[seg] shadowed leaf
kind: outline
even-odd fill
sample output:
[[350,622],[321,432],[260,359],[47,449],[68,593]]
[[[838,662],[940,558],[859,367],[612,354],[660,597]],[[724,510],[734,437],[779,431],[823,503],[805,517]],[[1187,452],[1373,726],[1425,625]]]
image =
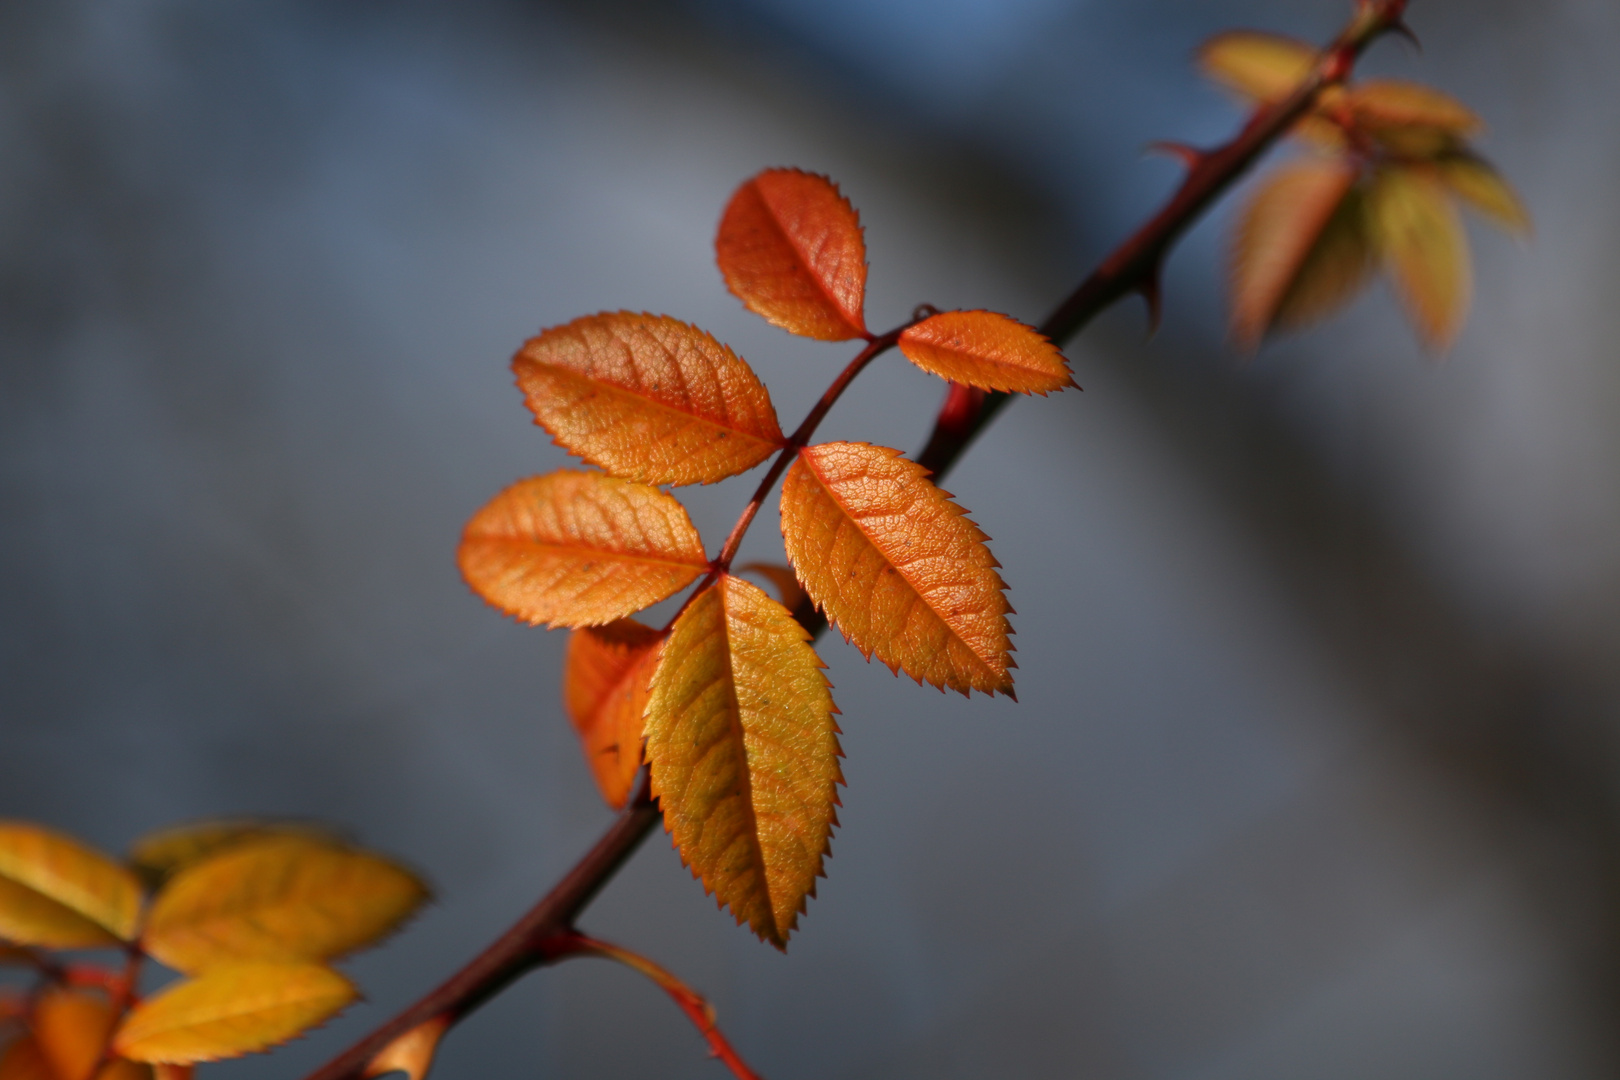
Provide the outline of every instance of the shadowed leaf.
[[[1259,184],[1243,210],[1231,246],[1231,336],[1240,347],[1253,350],[1278,318],[1279,310],[1296,286],[1312,253],[1320,247],[1330,223],[1342,207],[1356,177],[1355,165],[1341,160],[1312,158],[1280,166]],[[1297,325],[1311,305],[1303,298],[1294,305]],[[1337,247],[1324,250],[1318,262],[1333,255]]]
[[982,533],[953,501],[930,481],[926,470],[892,450],[863,443],[841,442],[804,448],[783,484],[782,526],[787,554],[811,597],[857,648],[921,682],[967,694],[970,689],[1013,696],[1006,589]]
[[1345,195],[1310,249],[1278,306],[1273,319],[1273,326],[1282,329],[1298,329],[1318,321],[1347,303],[1364,288],[1377,269],[1377,257],[1369,233],[1364,191],[1354,185]]
[[97,947],[128,939],[135,933],[142,897],[140,884],[131,872],[105,856],[60,833],[27,823],[0,821],[0,936],[19,944],[58,948]]
[[703,574],[709,566],[697,532],[678,500],[654,487],[594,473],[565,470],[521,481],[500,493],[467,523],[457,557],[466,581],[484,600],[503,612],[533,624],[574,627],[609,623],[668,597]]
[[652,769],[652,788],[681,857],[718,901],[762,938],[783,948],[821,873],[836,818],[837,785],[842,782],[834,707],[820,661],[808,644],[808,635],[781,605],[744,580],[727,575],[694,599],[675,623],[656,672],[646,721],[647,757]]
[[339,973],[319,964],[243,963],[215,968],[194,979],[177,982],[135,1008],[121,1026],[114,1043],[117,1052],[132,1060],[159,1063],[184,1064],[230,1058],[274,1047],[329,1019],[358,996],[352,984]]
[[1375,79],[1360,83],[1348,91],[1345,104],[1356,128],[1398,154],[1427,157],[1459,145],[1461,140],[1482,130],[1483,126],[1477,115],[1452,97],[1430,87],[1402,80]]
[[834,342],[865,336],[863,306],[866,275],[864,240],[856,212],[828,178],[791,169],[770,169],[745,182],[733,196],[722,217],[716,242],[718,263],[728,288],[751,310],[792,333]]
[[116,1018],[111,1003],[99,992],[54,987],[42,994],[36,1003],[33,1018],[33,1037],[40,1053],[48,1064],[50,1075],[58,1080],[89,1080],[93,1071],[97,1080],[151,1080],[152,1072],[149,1066],[115,1057],[98,1069]]
[[582,742],[584,754],[604,798],[614,810],[624,807],[641,762],[642,729],[651,676],[663,634],[634,620],[623,619],[602,627],[576,630],[570,636],[564,676],[564,694],[567,713]]
[[1471,266],[1466,236],[1446,188],[1432,170],[1413,168],[1387,168],[1379,172],[1369,193],[1369,220],[1377,246],[1408,314],[1425,345],[1434,352],[1445,352],[1462,326],[1471,293]]
[[130,863],[148,882],[159,883],[182,868],[237,844],[270,836],[292,835],[341,846],[343,841],[336,832],[313,823],[264,821],[251,819],[222,819],[189,823],[149,834],[136,842],[130,850]]
[[1042,395],[1074,385],[1067,363],[1055,345],[1037,331],[1006,316],[986,311],[954,311],[939,313],[903,331],[897,344],[902,353],[920,368],[951,381],[988,390]]
[[1433,164],[1440,179],[1452,192],[1499,226],[1520,237],[1528,238],[1532,231],[1530,215],[1515,190],[1488,162],[1472,154],[1458,153],[1439,158]]
[[615,475],[652,484],[711,483],[747,470],[777,450],[784,441],[768,393],[747,364],[706,332],[668,317],[620,312],[586,316],[530,339],[513,359],[513,369],[531,412],[560,446]]
[[0,1053],[0,1080],[59,1080],[42,1051],[36,1038],[30,1035],[25,1035],[14,1041]]
[[776,588],[779,601],[791,612],[795,612],[807,600],[807,595],[791,568],[781,564],[758,562],[751,562],[739,568],[740,572],[757,574],[769,581]]
[[245,960],[325,960],[368,946],[392,931],[427,898],[427,890],[412,874],[380,857],[297,836],[277,836],[244,843],[177,873],[154,901],[141,944],[153,957],[181,971],[192,972]]

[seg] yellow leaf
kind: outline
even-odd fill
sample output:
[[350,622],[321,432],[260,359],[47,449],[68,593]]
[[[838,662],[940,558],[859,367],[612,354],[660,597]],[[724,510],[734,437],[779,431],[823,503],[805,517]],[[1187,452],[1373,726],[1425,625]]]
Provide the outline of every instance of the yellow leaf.
[[901,352],[919,368],[951,381],[988,390],[1042,395],[1074,385],[1067,364],[1058,348],[1037,331],[1004,315],[986,311],[950,311],[937,314],[903,331],[897,343]]
[[1347,92],[1346,105],[1354,126],[1391,150],[1405,156],[1428,157],[1459,145],[1461,140],[1482,130],[1483,126],[1477,115],[1455,99],[1430,87],[1408,81],[1376,79],[1360,83]]
[[1264,102],[1281,100],[1294,90],[1309,74],[1317,58],[1317,50],[1306,42],[1280,35],[1254,31],[1230,31],[1214,36],[1199,49],[1198,58],[1204,72],[1218,82],[1248,98]]
[[887,448],[848,442],[805,447],[783,483],[782,528],[788,556],[811,597],[857,648],[921,682],[967,694],[970,689],[1012,695],[1009,607],[985,536],[953,501],[930,481],[926,470]]
[[34,1037],[26,1034],[9,1045],[0,1056],[0,1080],[58,1080]]
[[1466,236],[1448,193],[1432,169],[1390,167],[1379,172],[1369,193],[1369,219],[1376,244],[1410,318],[1427,348],[1442,353],[1453,341],[1465,317],[1471,295],[1471,266]]
[[837,785],[842,782],[834,707],[820,661],[808,644],[808,635],[782,606],[742,579],[727,575],[693,599],[673,626],[653,681],[645,728],[653,792],[683,860],[716,898],[763,939],[783,948],[820,874],[836,819]]
[[71,838],[36,825],[17,822],[0,822],[0,936],[17,943],[55,948],[103,947],[134,936],[142,897],[139,882],[127,869]]
[[418,1025],[397,1038],[371,1059],[361,1075],[364,1080],[394,1072],[404,1072],[410,1080],[424,1080],[433,1062],[438,1044],[449,1025],[449,1017],[439,1017]]
[[280,835],[293,835],[334,844],[342,844],[336,833],[311,823],[262,821],[250,819],[218,819],[191,823],[158,831],[141,838],[130,849],[130,864],[150,882],[160,882],[182,868],[242,842]]
[[353,985],[339,973],[319,964],[244,963],[213,968],[196,978],[180,981],[140,1004],[124,1019],[113,1044],[120,1055],[139,1062],[184,1064],[230,1058],[274,1047],[329,1019],[359,996]]
[[502,492],[468,521],[458,553],[459,565],[468,583],[483,599],[503,612],[533,624],[574,627],[609,623],[668,597],[706,572],[709,566],[697,532],[679,501],[655,487],[594,473],[565,470],[521,481]]
[[768,169],[740,185],[724,211],[716,239],[717,261],[728,288],[751,310],[792,333],[832,342],[865,336],[863,310],[866,275],[864,240],[856,211],[828,178],[792,169]]
[[1377,267],[1377,259],[1369,233],[1364,190],[1353,186],[1346,194],[1311,248],[1277,307],[1272,325],[1281,329],[1297,329],[1318,321],[1351,300],[1365,286]]
[[634,620],[626,619],[601,627],[576,630],[570,636],[564,676],[565,705],[571,721],[580,736],[586,758],[605,800],[615,809],[624,807],[642,760],[642,730],[650,680],[663,634]]
[[177,873],[154,900],[141,943],[152,956],[175,969],[189,973],[246,960],[326,960],[372,944],[399,926],[427,897],[428,891],[411,873],[375,855],[343,849],[308,837],[283,835],[245,842]]
[[513,369],[531,412],[560,446],[617,476],[653,484],[711,483],[748,470],[782,447],[783,439],[768,392],[744,361],[703,330],[664,316],[618,312],[584,317],[530,339],[513,359]]
[[1301,269],[1345,199],[1357,175],[1354,164],[1340,159],[1311,158],[1278,167],[1257,187],[1243,211],[1233,238],[1230,266],[1231,290],[1231,330],[1234,341],[1242,348],[1253,349],[1276,320],[1279,309],[1301,275]]
[[1504,229],[1521,237],[1528,238],[1532,231],[1532,223],[1528,212],[1515,190],[1488,162],[1472,154],[1456,153],[1439,158],[1433,164],[1442,182],[1456,195]]

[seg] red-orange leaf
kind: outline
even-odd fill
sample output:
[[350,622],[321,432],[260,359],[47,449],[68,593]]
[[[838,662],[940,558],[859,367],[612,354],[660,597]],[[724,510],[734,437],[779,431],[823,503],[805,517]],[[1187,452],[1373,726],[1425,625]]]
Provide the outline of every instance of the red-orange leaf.
[[668,597],[706,572],[708,565],[698,533],[679,502],[657,488],[596,473],[565,470],[521,481],[502,492],[468,521],[457,556],[464,578],[480,596],[503,612],[533,624],[574,627],[609,623]]
[[652,672],[657,660],[657,648],[663,634],[632,619],[623,619],[604,626],[576,630],[570,636],[564,676],[565,705],[571,721],[582,740],[584,754],[606,802],[615,809],[623,808],[642,760],[642,728]]
[[902,353],[920,368],[951,381],[988,390],[1042,395],[1074,385],[1067,363],[1058,348],[1036,330],[1006,316],[988,310],[942,312],[904,330],[897,343]]
[[834,707],[819,659],[808,644],[808,634],[783,607],[747,581],[727,575],[693,599],[672,628],[654,678],[645,726],[653,790],[681,856],[708,890],[761,937],[783,948],[821,873],[836,818],[837,785],[842,782]]
[[652,484],[711,483],[747,470],[779,448],[783,439],[768,393],[747,364],[705,331],[665,316],[619,312],[587,316],[529,339],[513,359],[513,369],[531,412],[560,446],[615,475]]
[[952,500],[929,480],[927,471],[888,448],[849,442],[805,447],[783,483],[782,526],[787,553],[810,595],[857,649],[918,680],[966,694],[972,689],[1013,695],[1005,587],[982,533]]
[[719,266],[729,289],[751,310],[792,333],[830,342],[865,336],[863,310],[866,269],[864,241],[856,212],[828,178],[791,169],[770,169],[745,182],[733,196],[722,217],[716,242]]
[[1231,262],[1232,336],[1240,346],[1253,349],[1271,326],[1314,247],[1349,192],[1356,177],[1355,165],[1344,160],[1314,158],[1281,166],[1261,183],[1245,208],[1233,240]]

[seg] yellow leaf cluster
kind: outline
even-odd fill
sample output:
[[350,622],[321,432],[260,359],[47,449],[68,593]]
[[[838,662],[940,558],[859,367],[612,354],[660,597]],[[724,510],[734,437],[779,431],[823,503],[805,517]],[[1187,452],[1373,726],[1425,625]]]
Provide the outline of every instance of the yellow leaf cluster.
[[[1434,352],[1444,352],[1455,339],[1467,312],[1471,290],[1469,246],[1455,204],[1463,202],[1506,230],[1527,236],[1530,218],[1512,187],[1467,142],[1484,127],[1475,113],[1439,90],[1403,80],[1377,79],[1328,88],[1295,131],[1315,146],[1315,155],[1280,167],[1258,184],[1241,214],[1231,247],[1232,337],[1251,350],[1269,331],[1303,326],[1325,316],[1352,298],[1379,267],[1385,269],[1420,339]],[[1200,61],[1208,75],[1250,100],[1267,103],[1284,98],[1311,70],[1317,54],[1304,43],[1275,35],[1236,31],[1216,37],[1201,50]]]

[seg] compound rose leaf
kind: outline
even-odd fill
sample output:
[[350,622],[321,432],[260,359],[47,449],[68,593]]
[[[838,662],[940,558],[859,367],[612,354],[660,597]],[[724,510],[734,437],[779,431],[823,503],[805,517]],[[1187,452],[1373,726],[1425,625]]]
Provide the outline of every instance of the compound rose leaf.
[[114,1049],[125,1058],[154,1063],[185,1064],[230,1058],[274,1047],[329,1019],[359,996],[352,982],[326,966],[308,963],[240,963],[213,968],[198,977],[178,982],[142,1002],[126,1017],[114,1040]]
[[1530,216],[1518,194],[1490,163],[1475,155],[1459,152],[1438,158],[1433,164],[1440,179],[1453,193],[1502,228],[1522,238],[1528,238],[1533,230]]
[[898,342],[899,350],[918,367],[947,380],[988,390],[1042,395],[1074,385],[1067,363],[1058,348],[1036,330],[1006,316],[987,310],[941,312],[903,331]]
[[575,627],[608,623],[669,597],[709,569],[700,538],[681,504],[669,494],[647,485],[591,472],[565,470],[519,482],[500,493],[467,523],[457,558],[465,580],[484,600],[505,613],[533,624]]
[[297,961],[330,959],[374,943],[392,931],[428,898],[428,890],[413,874],[379,856],[344,848],[305,836],[280,835],[243,843],[176,873],[154,901],[141,942],[154,958],[180,971],[192,973],[242,961]]
[[844,442],[805,447],[783,483],[782,528],[787,554],[811,597],[856,648],[921,682],[967,694],[971,689],[1013,696],[1006,588],[982,533],[951,498],[928,479],[928,471],[900,456],[898,451],[863,443]]
[[788,611],[750,583],[727,574],[697,596],[675,622],[653,679],[645,729],[653,792],[683,860],[711,893],[761,938],[783,949],[822,871],[836,817],[837,787],[842,781],[836,712],[820,661],[808,643],[809,636]]
[[582,742],[583,752],[604,798],[614,810],[624,807],[642,760],[643,718],[648,700],[650,680],[663,634],[634,620],[626,618],[604,626],[578,629],[570,635],[564,675],[565,709]]
[[1345,160],[1312,158],[1279,167],[1259,185],[1242,212],[1232,243],[1230,262],[1232,338],[1242,348],[1253,349],[1272,326],[1313,251],[1324,238],[1328,226],[1342,206],[1356,178],[1356,166]]
[[728,289],[755,313],[793,333],[829,342],[866,336],[863,312],[866,271],[864,240],[856,211],[828,178],[792,169],[769,169],[740,186],[723,213],[716,241],[717,260]]
[[1435,353],[1445,352],[1462,326],[1471,297],[1471,264],[1466,234],[1447,190],[1434,170],[1420,167],[1389,167],[1379,172],[1368,194],[1368,215],[1373,237],[1408,315],[1424,344]]
[[0,822],[0,937],[18,944],[58,948],[81,948],[111,945],[134,937],[142,899],[141,885],[132,873],[109,858],[60,833],[25,822]]
[[712,483],[752,468],[784,444],[769,393],[746,363],[707,332],[665,316],[619,312],[587,316],[529,339],[513,359],[514,375],[537,422],[565,449],[615,475],[652,484]]

